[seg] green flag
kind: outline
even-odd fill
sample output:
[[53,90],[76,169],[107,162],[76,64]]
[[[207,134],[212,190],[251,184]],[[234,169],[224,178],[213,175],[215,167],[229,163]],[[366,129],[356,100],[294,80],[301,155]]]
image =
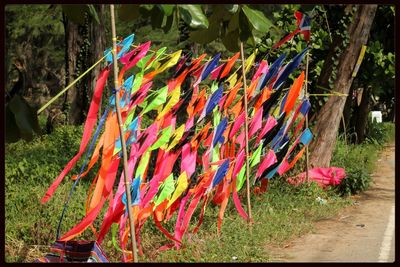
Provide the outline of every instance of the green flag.
[[148,96],[144,101],[141,106],[144,107],[143,112],[142,110],[141,115],[143,115],[148,112],[154,109],[155,109],[166,102],[167,97],[168,93],[168,86],[165,86],[158,91]]
[[154,204],[155,202],[154,208],[155,208],[159,205],[166,199],[171,196],[172,193],[174,192],[175,188],[174,186],[175,184],[173,177],[173,173],[171,173],[167,178],[161,185],[159,189],[160,190],[161,190],[160,194],[154,199]]
[[258,147],[256,151],[255,151],[251,157],[250,162],[250,166],[251,168],[258,164],[260,162],[261,158],[262,142],[262,140]]
[[148,164],[150,157],[150,151],[146,151],[144,155],[142,156],[137,168],[136,172],[135,177],[143,177],[144,175],[145,170],[148,165]]
[[237,177],[236,186],[237,192],[239,192],[243,185],[245,180],[245,165],[243,165]]
[[171,136],[172,132],[172,127],[171,125],[163,129],[158,140],[151,146],[149,150],[154,150],[159,148],[168,142]]

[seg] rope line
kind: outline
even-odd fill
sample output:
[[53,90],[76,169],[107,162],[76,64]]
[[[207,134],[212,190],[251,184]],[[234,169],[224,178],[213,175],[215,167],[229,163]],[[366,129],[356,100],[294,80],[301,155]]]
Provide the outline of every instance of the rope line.
[[81,79],[88,73],[104,59],[109,53],[108,53],[105,55],[95,63],[88,69],[83,73],[76,79],[66,87],[62,90],[54,97],[51,99],[43,106],[37,111],[37,115],[38,115],[43,111],[51,104],[76,83]]

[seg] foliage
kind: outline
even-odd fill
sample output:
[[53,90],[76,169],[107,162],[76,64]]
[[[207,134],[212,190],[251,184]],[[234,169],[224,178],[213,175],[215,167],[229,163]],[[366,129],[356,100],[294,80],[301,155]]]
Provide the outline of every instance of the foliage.
[[46,5],[7,5],[5,9],[5,19],[6,56],[5,67],[6,73],[5,94],[7,95],[6,112],[6,142],[12,142],[22,138],[26,140],[31,140],[34,133],[39,134],[36,112],[37,108],[43,101],[44,97],[54,94],[58,91],[63,80],[64,48],[64,35],[60,9]]
[[66,5],[62,5],[62,10],[65,15],[71,20],[78,24],[83,25],[85,24],[85,14],[87,13],[98,23],[100,23],[97,12],[96,11],[93,5],[89,4],[84,5],[76,4],[70,4]]
[[[13,244],[10,240],[17,240],[29,246],[40,245],[49,245],[56,237],[56,230],[59,219],[66,195],[70,190],[72,183],[67,176],[51,200],[43,206],[40,201],[48,187],[78,150],[82,133],[82,127],[57,127],[53,134],[36,137],[30,144],[22,140],[15,143],[6,145],[5,172],[5,210],[7,234],[6,239],[8,249],[12,249]],[[89,186],[87,179],[82,179],[78,185],[65,215],[61,230],[63,234],[85,215],[85,194]],[[82,164],[82,159],[70,173],[77,174]],[[12,260],[23,261],[23,253]],[[93,178],[94,170],[89,172],[88,177]],[[83,235],[90,238],[90,232]]]
[[52,70],[58,75],[59,70],[63,69],[64,59],[64,31],[62,22],[60,9],[56,7],[51,9],[49,5],[7,5],[5,9],[6,67],[7,77],[6,75],[8,89],[12,81],[16,76],[12,68],[15,61],[19,58],[25,59],[25,63],[28,70],[32,69],[35,73],[32,73],[33,84],[45,81],[50,84]]
[[377,123],[376,121],[372,122],[370,118],[368,120],[366,138],[366,142],[375,144],[380,145],[384,145],[385,143],[393,141],[395,136],[395,125],[392,123],[387,122],[381,123]]
[[341,182],[337,188],[338,193],[342,195],[347,195],[356,194],[365,190],[368,188],[371,182],[371,176],[370,176],[377,158],[377,152],[379,147],[374,144],[367,144],[367,143],[360,145],[346,144],[343,140],[339,139],[336,144],[336,147],[332,158],[331,165],[344,168],[347,175]]
[[370,186],[371,180],[371,174],[375,166],[376,160],[378,156],[378,152],[382,149],[383,145],[394,140],[394,134],[395,125],[392,123],[372,123],[368,119],[369,123],[367,137],[365,142],[359,145],[350,144],[346,144],[342,138],[338,139],[332,160],[331,165],[341,167],[345,169],[347,176],[338,187],[337,190],[341,195],[347,195],[356,194],[366,190]]
[[394,97],[395,83],[394,85],[395,75],[394,26],[394,12],[389,5],[380,5],[377,10],[371,31],[371,35],[368,43],[364,59],[360,67],[360,70],[354,82],[357,86],[362,87],[371,86],[375,102],[374,106],[383,112],[383,120],[391,120],[394,115],[394,108],[395,104]]
[[247,42],[254,47],[262,40],[259,37],[274,28],[277,29],[272,22],[259,10],[246,5],[186,5],[121,5],[119,9],[121,19],[126,21],[133,20],[137,20],[141,18],[149,18],[153,29],[162,28],[165,33],[171,31],[174,27],[182,19],[189,27],[191,31],[190,35],[190,39],[195,42],[201,44],[206,44],[218,39],[222,41],[226,48],[232,52],[239,51],[239,41]]
[[20,138],[27,140],[32,140],[35,133],[40,135],[40,128],[36,114],[36,110],[32,108],[26,100],[18,95],[14,95],[10,102],[6,104],[6,142],[11,142],[16,141]]
[[[315,92],[318,78],[323,72],[323,67],[332,44],[329,35],[342,37],[342,42],[333,56],[333,66],[337,66],[337,58],[347,41],[345,29],[351,18],[351,12],[345,16],[343,6],[299,5],[203,5],[138,5],[120,5],[117,10],[117,33],[123,37],[135,32],[135,42],[142,43],[150,39],[154,50],[164,46],[173,49],[182,49],[183,43],[175,43],[179,35],[178,22],[182,20],[190,26],[190,41],[196,41],[206,53],[221,52],[225,55],[231,55],[224,48],[237,52],[239,40],[247,41],[251,49],[258,48],[270,63],[281,53],[286,53],[290,56],[301,51],[306,45],[301,34],[295,37],[278,51],[270,50],[271,46],[295,28],[294,11],[299,9],[312,16],[310,66],[309,78],[311,92]],[[277,179],[271,181],[267,194],[252,197],[254,219],[253,234],[249,235],[247,226],[230,202],[226,211],[221,236],[216,235],[216,215],[219,208],[211,207],[206,212],[202,229],[184,249],[178,252],[171,250],[157,254],[153,251],[160,245],[168,242],[149,221],[143,229],[143,245],[149,252],[143,260],[148,261],[231,261],[233,256],[237,256],[239,261],[268,261],[269,257],[264,248],[265,243],[282,243],[311,229],[311,221],[330,216],[346,203],[346,199],[337,198],[333,191],[322,191],[313,183],[294,188]],[[82,131],[81,127],[59,127],[53,134],[35,138],[30,144],[23,141],[6,145],[5,175],[6,185],[6,253],[8,261],[25,261],[30,260],[17,247],[45,246],[42,253],[47,251],[46,247],[55,239],[55,232],[62,205],[72,183],[67,176],[49,203],[44,206],[38,203],[47,188],[78,149]],[[17,46],[22,52],[28,43],[33,54],[28,61],[34,71],[42,71],[32,77],[37,82],[55,80],[48,75],[51,68],[58,74],[64,67],[63,28],[61,22],[61,8],[56,6],[50,10],[48,5],[11,5],[6,7],[6,69],[10,70],[14,59],[18,56]],[[368,142],[360,146],[347,145],[341,140],[337,143],[332,165],[345,168],[348,175],[336,191],[344,195],[353,194],[366,189],[370,182],[370,174],[379,146],[379,140],[387,140],[384,133],[388,131],[395,132],[392,124],[374,124],[369,127]],[[369,76],[371,84],[382,90],[381,95],[393,96],[392,90],[394,53],[384,39],[376,35],[370,45],[359,74],[360,78],[372,71],[375,75]],[[83,179],[79,184],[65,216],[62,228],[64,232],[75,224],[85,213],[84,206],[89,179]],[[117,261],[119,253],[114,251],[108,236],[104,243],[107,254]],[[328,205],[322,206],[314,199],[319,196],[328,200]],[[390,6],[391,13],[382,13],[378,19],[390,18],[395,13]],[[61,85],[51,85],[50,89],[55,92],[60,89]],[[388,90],[381,84],[382,78],[388,83]],[[93,238],[89,230],[82,238]],[[45,54],[46,61],[35,61]],[[70,173],[75,174],[80,170],[76,166]],[[290,76],[289,80],[299,74],[299,70]],[[106,24],[106,33],[110,32],[110,25]],[[14,75],[7,75],[9,84]],[[375,28],[383,25],[380,19]],[[164,85],[158,80],[155,87]],[[383,34],[385,29],[374,31]],[[93,178],[91,172],[87,178]],[[16,256],[12,251],[19,251]],[[81,166],[82,160],[76,165]]]

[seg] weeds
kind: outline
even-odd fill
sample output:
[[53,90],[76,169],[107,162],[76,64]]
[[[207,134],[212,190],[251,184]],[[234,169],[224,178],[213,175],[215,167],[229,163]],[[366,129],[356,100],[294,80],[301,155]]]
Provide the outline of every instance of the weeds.
[[360,145],[346,144],[342,138],[338,139],[331,163],[331,166],[336,166],[344,168],[346,171],[347,177],[342,180],[341,184],[337,187],[337,191],[342,195],[350,195],[359,193],[365,190],[370,186],[371,180],[371,174],[375,166],[375,163],[378,157],[378,153],[386,142],[393,142],[394,138],[394,123],[369,123],[369,130],[365,142]]

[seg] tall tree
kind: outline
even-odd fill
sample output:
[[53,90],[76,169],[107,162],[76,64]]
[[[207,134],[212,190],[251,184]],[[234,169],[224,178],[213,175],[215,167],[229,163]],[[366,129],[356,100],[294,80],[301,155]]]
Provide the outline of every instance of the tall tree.
[[[348,28],[349,39],[349,43],[347,47],[340,56],[336,78],[334,84],[333,90],[344,94],[348,94],[353,81],[352,73],[359,55],[362,45],[366,44],[377,7],[377,5],[358,5],[352,21]],[[337,132],[346,100],[347,99],[339,96],[331,96],[319,112],[317,121],[313,131],[316,136],[315,140],[311,146],[311,153],[310,162],[311,166],[320,167],[329,166],[336,141]]]
[[353,117],[356,136],[356,141],[358,144],[362,143],[365,139],[365,132],[367,124],[369,110],[370,110],[370,100],[372,88],[369,86],[365,87],[367,88],[363,88],[360,104],[355,107],[354,109],[354,113]]
[[[100,58],[105,48],[105,32],[103,19],[104,9],[104,5],[65,5],[63,8],[64,14],[63,18],[65,31],[65,35],[66,51],[65,55],[66,65],[66,74],[65,85],[69,84],[73,81]],[[100,65],[91,71],[91,75],[86,76],[73,86],[67,93],[65,97],[65,102],[64,109],[68,111],[69,123],[76,125],[80,124],[84,121],[93,89],[95,85],[96,78],[100,70]]]
[[[391,112],[395,109],[392,100],[394,97],[394,79],[395,75],[394,60],[394,11],[393,7],[386,5],[380,5],[377,9],[374,21],[371,30],[371,35],[368,44],[363,62],[353,84],[357,83],[357,88],[363,88],[362,95],[358,100],[361,100],[359,105],[355,105],[353,109],[352,122],[357,137],[354,141],[359,143],[363,142],[368,133],[367,120],[371,108],[380,110],[383,114],[383,120],[387,120],[392,121]],[[372,100],[379,96],[376,106],[372,105]]]

